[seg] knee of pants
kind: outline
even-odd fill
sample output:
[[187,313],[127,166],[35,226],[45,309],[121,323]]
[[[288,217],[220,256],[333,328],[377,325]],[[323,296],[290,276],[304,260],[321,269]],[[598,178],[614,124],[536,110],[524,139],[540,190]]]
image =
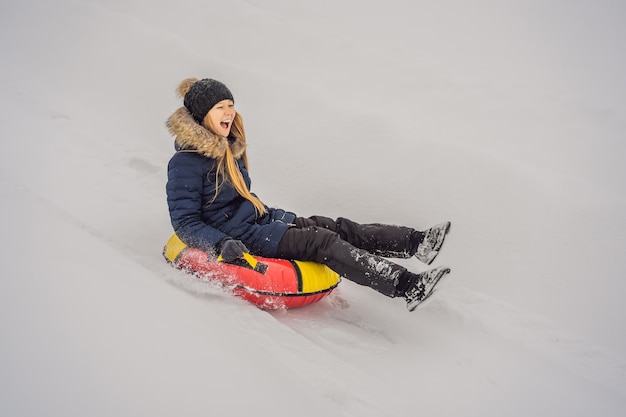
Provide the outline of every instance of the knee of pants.
[[330,230],[337,231],[337,221],[333,219],[327,217],[321,216],[312,216],[308,218],[300,218],[296,219],[296,223],[298,227],[302,228],[319,226]]
[[328,256],[331,246],[340,239],[339,235],[335,232],[320,226],[313,226],[300,229],[289,229],[285,234],[279,246],[279,256],[288,258],[321,262]]

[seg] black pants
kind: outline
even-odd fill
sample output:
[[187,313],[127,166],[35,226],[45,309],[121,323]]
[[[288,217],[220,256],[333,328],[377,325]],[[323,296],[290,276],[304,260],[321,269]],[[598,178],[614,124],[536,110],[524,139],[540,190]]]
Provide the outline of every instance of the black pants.
[[343,277],[356,283],[370,287],[385,295],[392,297],[396,296],[396,287],[402,274],[406,272],[406,268],[388,260],[384,257],[407,258],[415,254],[417,246],[423,237],[422,233],[408,227],[377,224],[359,224],[344,218],[332,219],[320,216],[307,218],[296,218],[294,226],[286,232],[278,247],[277,257],[282,258],[316,262],[326,265]]

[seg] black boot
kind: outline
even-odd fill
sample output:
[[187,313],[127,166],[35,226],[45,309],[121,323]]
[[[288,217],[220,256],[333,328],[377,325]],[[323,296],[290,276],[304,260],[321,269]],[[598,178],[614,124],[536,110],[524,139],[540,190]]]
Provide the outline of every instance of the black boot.
[[397,295],[402,296],[406,299],[407,308],[410,312],[414,310],[434,293],[437,285],[446,274],[450,273],[450,268],[441,266],[416,274],[407,271],[401,278],[398,288]]
[[447,234],[450,230],[451,224],[450,222],[445,222],[438,224],[423,232],[424,237],[418,246],[415,255],[419,261],[427,264],[431,264],[440,251]]

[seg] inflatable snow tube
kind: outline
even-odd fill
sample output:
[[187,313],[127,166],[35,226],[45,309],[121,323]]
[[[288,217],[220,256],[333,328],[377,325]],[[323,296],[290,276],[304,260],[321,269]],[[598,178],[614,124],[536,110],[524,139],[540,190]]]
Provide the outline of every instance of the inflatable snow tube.
[[262,309],[277,309],[302,307],[319,301],[331,293],[340,281],[340,276],[325,265],[307,261],[293,261],[281,259],[257,257],[248,254],[232,263],[227,263],[213,259],[206,251],[189,247],[174,233],[164,247],[163,254],[167,261],[177,268],[194,274],[199,277],[218,281],[232,289],[233,294],[242,298]]

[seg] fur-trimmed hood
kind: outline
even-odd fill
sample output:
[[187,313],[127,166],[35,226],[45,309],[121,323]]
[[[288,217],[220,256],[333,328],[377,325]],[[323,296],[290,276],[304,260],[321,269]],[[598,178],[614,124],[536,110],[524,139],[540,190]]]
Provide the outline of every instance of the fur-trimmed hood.
[[241,158],[246,149],[246,145],[244,141],[239,138],[227,138],[214,134],[204,127],[197,123],[189,112],[186,107],[181,107],[172,114],[167,120],[166,125],[169,131],[175,138],[176,148],[182,150],[193,151],[210,158],[219,158],[223,156],[226,150],[226,146],[230,146],[232,152],[235,159]]

